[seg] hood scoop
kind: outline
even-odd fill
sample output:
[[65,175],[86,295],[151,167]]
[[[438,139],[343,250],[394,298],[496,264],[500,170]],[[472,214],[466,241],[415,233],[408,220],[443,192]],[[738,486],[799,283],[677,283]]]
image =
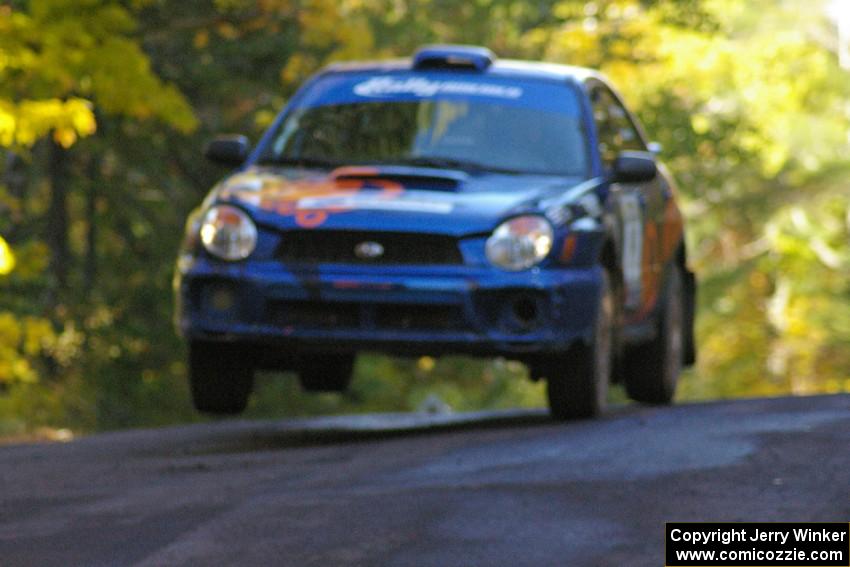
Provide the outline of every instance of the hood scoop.
[[331,179],[339,183],[356,182],[370,183],[382,188],[390,184],[398,184],[400,189],[410,188],[414,189],[452,192],[456,191],[469,177],[465,172],[450,172],[440,171],[428,168],[405,166],[387,166],[369,167],[351,166],[334,169],[330,175]]

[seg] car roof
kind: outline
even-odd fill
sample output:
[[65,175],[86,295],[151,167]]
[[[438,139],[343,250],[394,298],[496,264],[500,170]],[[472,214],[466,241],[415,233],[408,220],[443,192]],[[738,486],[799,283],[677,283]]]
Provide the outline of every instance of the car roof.
[[[492,59],[488,59],[484,68],[470,71],[468,67],[459,72],[469,75],[510,77],[556,81],[560,82],[567,81],[582,83],[591,78],[607,83],[604,76],[590,68],[545,62],[497,58],[484,48],[465,46],[449,46],[423,47],[413,57],[409,58],[375,61],[335,63],[324,68],[322,73],[377,72],[412,71],[417,69],[415,64],[419,55],[432,49],[442,55],[449,54],[455,49],[461,56],[471,51],[487,53]],[[447,70],[452,67],[440,67],[440,69]]]

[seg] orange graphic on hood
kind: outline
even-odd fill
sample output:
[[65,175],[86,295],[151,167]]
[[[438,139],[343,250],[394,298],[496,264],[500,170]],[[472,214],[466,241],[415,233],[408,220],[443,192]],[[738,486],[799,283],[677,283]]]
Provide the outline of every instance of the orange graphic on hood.
[[326,177],[309,178],[292,180],[285,179],[275,175],[251,174],[238,175],[230,179],[220,193],[221,199],[234,199],[258,208],[285,216],[294,216],[295,224],[304,228],[314,228],[323,225],[331,214],[347,212],[354,208],[350,201],[346,204],[310,207],[298,206],[301,201],[307,199],[338,199],[342,201],[363,191],[374,192],[373,196],[380,199],[394,199],[403,193],[404,187],[396,181],[380,178],[380,172],[377,168],[361,167],[342,167],[334,170]]

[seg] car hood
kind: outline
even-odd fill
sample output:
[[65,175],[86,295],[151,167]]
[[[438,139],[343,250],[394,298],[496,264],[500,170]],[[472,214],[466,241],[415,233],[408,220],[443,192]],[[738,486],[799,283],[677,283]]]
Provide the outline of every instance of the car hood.
[[579,183],[580,179],[551,176],[475,173],[416,167],[343,167],[329,173],[309,169],[253,167],[232,175],[217,186],[212,195],[214,201],[238,204],[250,212],[259,225],[281,230],[300,229],[366,230],[440,233],[458,236],[488,233],[505,217],[528,212],[541,212],[541,202],[559,194]]

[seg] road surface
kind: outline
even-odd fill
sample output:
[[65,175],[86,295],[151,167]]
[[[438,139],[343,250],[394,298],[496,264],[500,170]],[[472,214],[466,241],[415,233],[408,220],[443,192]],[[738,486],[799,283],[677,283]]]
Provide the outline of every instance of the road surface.
[[102,434],[67,443],[10,446],[0,449],[0,566],[314,565],[461,566],[474,565],[662,566],[664,521],[850,521],[850,395],[824,397],[751,400],[657,408],[628,406],[598,421],[553,424],[540,411],[450,416],[387,415],[262,422],[235,421],[162,429]]

